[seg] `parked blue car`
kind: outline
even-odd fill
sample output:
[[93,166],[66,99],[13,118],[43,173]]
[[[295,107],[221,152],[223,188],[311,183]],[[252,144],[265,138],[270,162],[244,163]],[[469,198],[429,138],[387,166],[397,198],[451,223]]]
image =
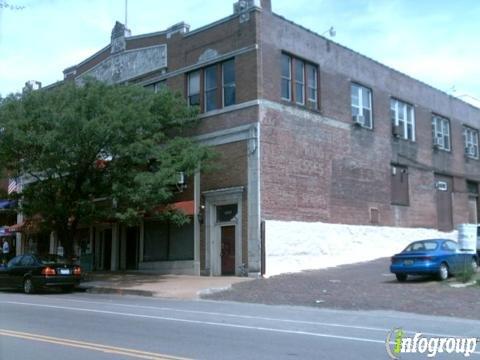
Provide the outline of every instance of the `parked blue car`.
[[442,281],[447,279],[449,275],[454,275],[469,270],[477,271],[477,255],[459,251],[456,242],[446,239],[430,239],[412,242],[401,253],[394,255],[391,259],[390,271],[396,275],[397,280],[401,282],[406,281],[408,275],[435,275]]

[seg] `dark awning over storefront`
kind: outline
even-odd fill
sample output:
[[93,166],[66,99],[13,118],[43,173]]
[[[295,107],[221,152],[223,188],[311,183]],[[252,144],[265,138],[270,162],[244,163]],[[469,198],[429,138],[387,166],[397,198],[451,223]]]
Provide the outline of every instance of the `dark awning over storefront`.
[[0,199],[0,210],[2,210],[11,209],[15,207],[17,201],[13,200]]

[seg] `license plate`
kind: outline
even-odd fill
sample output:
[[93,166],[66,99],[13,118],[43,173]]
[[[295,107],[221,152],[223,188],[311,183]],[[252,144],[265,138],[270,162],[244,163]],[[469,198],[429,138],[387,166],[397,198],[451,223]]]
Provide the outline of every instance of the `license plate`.
[[70,274],[70,270],[68,269],[60,269],[60,274],[63,275],[68,275]]
[[415,262],[412,260],[405,260],[404,263],[404,265],[411,265]]

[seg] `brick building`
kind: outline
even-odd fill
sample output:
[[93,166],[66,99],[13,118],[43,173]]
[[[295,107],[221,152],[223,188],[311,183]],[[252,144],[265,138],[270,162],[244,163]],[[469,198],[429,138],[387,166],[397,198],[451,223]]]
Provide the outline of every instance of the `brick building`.
[[236,2],[233,15],[193,31],[183,22],[159,32],[133,36],[118,22],[113,30],[110,44],[82,62],[65,70],[65,81],[80,81],[88,75],[110,83],[132,83],[158,90],[163,86],[182,93],[190,104],[201,107],[201,121],[194,137],[200,142],[214,148],[220,155],[217,171],[196,174],[176,200],[176,204],[192,216],[192,223],[181,229],[149,219],[136,229],[107,224],[86,230],[83,237],[95,259],[94,267],[100,269],[137,268],[182,273],[213,275],[250,273],[257,274],[262,271],[262,221],[267,220],[300,221],[451,229],[460,223],[477,222],[480,175],[479,144],[480,110],[460,100],[353,51],[273,13],[270,0],[248,0]]

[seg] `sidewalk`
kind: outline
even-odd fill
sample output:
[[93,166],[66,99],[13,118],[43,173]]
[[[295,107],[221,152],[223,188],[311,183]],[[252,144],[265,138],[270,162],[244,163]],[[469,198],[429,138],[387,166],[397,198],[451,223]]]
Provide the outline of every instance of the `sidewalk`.
[[85,281],[81,282],[79,288],[91,293],[109,293],[127,295],[132,295],[151,296],[165,298],[188,299],[198,299],[200,295],[212,293],[230,288],[232,284],[252,280],[245,277],[218,277],[175,275],[162,275],[149,273],[135,272],[94,272],[87,274]]

